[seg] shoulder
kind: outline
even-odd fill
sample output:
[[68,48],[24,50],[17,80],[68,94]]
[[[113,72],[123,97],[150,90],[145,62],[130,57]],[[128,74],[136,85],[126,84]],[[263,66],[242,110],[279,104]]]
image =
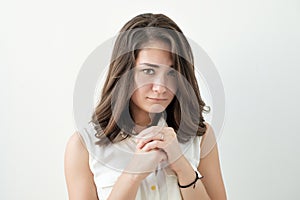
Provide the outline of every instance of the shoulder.
[[201,151],[200,156],[201,161],[199,162],[198,169],[204,177],[202,181],[205,186],[206,190],[211,198],[212,199],[226,199],[226,193],[222,177],[220,163],[219,158],[218,147],[216,139],[215,134],[211,125],[210,124],[205,122],[205,123],[207,129],[204,135],[203,136],[200,147]]
[[213,131],[213,129],[211,125],[207,122],[204,122],[205,126],[206,126],[206,130],[205,135],[208,134],[208,133]]
[[86,149],[84,144],[79,133],[75,131],[69,139],[66,146],[65,152],[65,156],[64,160],[66,176],[67,176],[70,171],[71,174],[73,170],[83,169],[88,163],[89,157],[87,149]]
[[204,123],[206,127],[206,130],[203,136],[202,135],[202,139],[201,142],[200,147],[204,147],[202,146],[209,141],[215,140],[215,137],[214,132],[212,127],[209,123],[205,122]]
[[72,134],[67,143],[66,148],[66,155],[73,154],[73,153],[88,154],[87,150],[86,149],[83,141],[79,133],[80,132],[76,132]]
[[89,154],[85,146],[79,133],[75,132],[69,139],[66,146],[64,162],[65,175],[69,196],[70,199],[96,199],[96,189],[93,180],[93,175],[90,169],[89,164]]
[[71,135],[66,145],[64,160],[64,161],[66,176],[70,173],[75,173],[79,171],[85,171],[85,172],[90,170],[89,165],[89,153],[86,147],[82,137],[78,131],[77,131]]
[[216,142],[217,143],[216,137],[212,126],[209,123],[205,122],[203,123],[206,125],[206,129],[205,133],[202,137],[200,145],[201,154],[201,158],[203,158],[205,157],[212,152],[213,149],[217,148]]

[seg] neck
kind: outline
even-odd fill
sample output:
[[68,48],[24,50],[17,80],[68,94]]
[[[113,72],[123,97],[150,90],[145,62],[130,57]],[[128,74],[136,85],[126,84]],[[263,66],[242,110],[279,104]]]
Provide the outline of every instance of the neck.
[[133,111],[132,114],[133,119],[137,127],[138,126],[145,127],[149,125],[150,124],[151,124],[153,116],[155,115],[150,113],[144,112],[139,112]]
[[145,111],[140,109],[135,105],[133,103],[130,105],[131,115],[134,121],[136,126],[139,127],[145,127],[151,124],[153,118],[155,114],[153,113],[149,113]]

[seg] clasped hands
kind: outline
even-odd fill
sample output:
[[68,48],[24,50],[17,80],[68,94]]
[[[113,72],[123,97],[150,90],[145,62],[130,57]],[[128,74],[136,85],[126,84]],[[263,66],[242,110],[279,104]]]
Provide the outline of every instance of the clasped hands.
[[177,139],[177,136],[173,128],[169,127],[152,126],[140,132],[135,138],[137,143],[136,147],[136,151],[131,161],[127,167],[127,171],[143,174],[143,178],[144,178],[157,169],[160,163],[166,161],[170,168],[174,170],[176,166],[176,160],[180,158],[182,154],[182,152]]

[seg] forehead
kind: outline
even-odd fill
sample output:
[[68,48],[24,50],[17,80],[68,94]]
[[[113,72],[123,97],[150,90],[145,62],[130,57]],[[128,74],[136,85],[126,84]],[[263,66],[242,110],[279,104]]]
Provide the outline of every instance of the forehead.
[[143,63],[147,63],[159,66],[173,67],[173,63],[172,54],[168,51],[164,50],[155,48],[146,48],[141,50],[140,50],[137,56],[136,63],[136,65],[142,65]]

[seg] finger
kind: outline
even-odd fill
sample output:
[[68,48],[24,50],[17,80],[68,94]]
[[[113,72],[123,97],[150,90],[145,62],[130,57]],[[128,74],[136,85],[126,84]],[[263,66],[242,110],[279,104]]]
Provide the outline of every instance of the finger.
[[159,160],[160,162],[165,161],[168,159],[166,152],[162,150],[160,150],[160,159]]
[[164,137],[165,137],[164,133],[161,133],[161,132],[149,138],[143,140],[143,139],[138,141],[137,147],[139,148],[143,148],[144,145],[148,143],[154,141],[152,140],[164,141]]
[[146,142],[144,141],[142,141],[138,142],[136,148],[140,150],[143,150],[144,146],[149,143],[155,140],[150,140]]
[[150,151],[154,149],[159,149],[163,146],[163,142],[162,141],[154,140],[153,141],[146,143],[142,148],[142,150],[148,152],[146,151]]
[[143,148],[144,144],[143,142],[138,142],[136,148],[140,150]]

